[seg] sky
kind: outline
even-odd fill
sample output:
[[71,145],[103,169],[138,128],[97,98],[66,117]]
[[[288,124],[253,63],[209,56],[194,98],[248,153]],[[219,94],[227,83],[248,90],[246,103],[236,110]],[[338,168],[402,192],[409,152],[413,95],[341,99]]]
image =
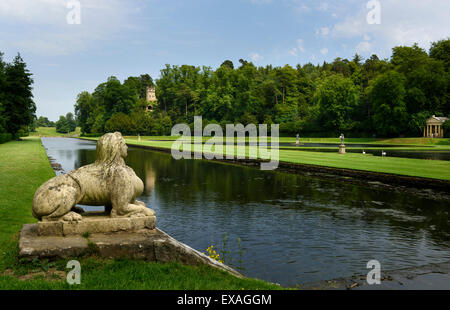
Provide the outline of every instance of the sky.
[[221,0],[0,0],[0,52],[4,53],[4,60],[9,62],[20,52],[34,78],[33,92],[38,116],[45,116],[54,121],[68,112],[73,112],[77,94],[83,91],[91,91],[110,76],[115,76],[122,81],[128,77],[148,73],[156,80],[165,64],[178,65],[186,64],[216,68],[225,60],[232,60],[237,67],[240,58],[251,61],[258,66],[272,65],[277,66],[330,62],[338,57],[351,59],[356,52],[366,59],[375,53],[381,58],[389,58],[393,46],[417,44],[428,51],[431,42],[450,37],[450,0]]

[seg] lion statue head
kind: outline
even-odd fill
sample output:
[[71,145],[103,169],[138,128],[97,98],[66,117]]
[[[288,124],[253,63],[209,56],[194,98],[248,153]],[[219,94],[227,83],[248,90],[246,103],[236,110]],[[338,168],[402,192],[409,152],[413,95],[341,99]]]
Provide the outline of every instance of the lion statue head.
[[96,158],[95,165],[101,165],[114,166],[119,165],[124,166],[125,164],[124,158],[127,156],[127,146],[125,141],[120,132],[116,132],[114,133],[108,133],[104,135],[98,140],[96,150]]

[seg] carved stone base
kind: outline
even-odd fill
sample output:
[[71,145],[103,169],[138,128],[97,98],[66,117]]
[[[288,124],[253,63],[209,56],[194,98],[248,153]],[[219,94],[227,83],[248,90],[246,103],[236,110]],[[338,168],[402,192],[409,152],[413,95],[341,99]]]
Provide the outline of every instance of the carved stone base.
[[339,145],[339,154],[345,154],[346,152],[346,146],[344,145]]
[[80,222],[52,221],[42,221],[37,224],[37,234],[41,236],[57,236],[80,235],[87,233],[104,233],[124,231],[137,231],[145,228],[150,229],[155,229],[156,225],[156,217],[152,216],[129,218],[112,218],[108,215],[102,212],[86,212],[82,214],[83,218]]
[[148,261],[154,261],[163,263],[175,261],[183,264],[196,265],[205,264],[218,269],[226,271],[238,277],[242,277],[242,275],[233,269],[223,264],[218,262],[180,242],[158,229],[150,229],[146,228],[134,231],[122,231],[106,233],[94,233],[84,237],[78,234],[63,236],[43,236],[38,234],[38,224],[25,224],[21,230],[19,240],[19,258],[30,259],[76,259],[81,256],[88,255],[93,255],[106,258],[117,258],[140,259]]

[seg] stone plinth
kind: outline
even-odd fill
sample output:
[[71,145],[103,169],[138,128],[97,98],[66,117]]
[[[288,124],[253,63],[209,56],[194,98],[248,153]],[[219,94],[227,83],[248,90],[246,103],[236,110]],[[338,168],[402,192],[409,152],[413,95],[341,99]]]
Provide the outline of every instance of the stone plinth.
[[63,236],[43,236],[38,234],[39,224],[25,224],[21,230],[19,240],[19,258],[32,259],[36,258],[57,259],[75,259],[80,256],[87,255],[94,255],[106,258],[118,258],[139,259],[164,263],[175,261],[183,264],[194,265],[204,264],[230,273],[239,277],[243,277],[240,273],[225,265],[214,260],[203,254],[176,240],[157,228],[151,229],[146,228],[134,231],[122,231],[103,233],[92,233],[88,236],[83,237],[82,235],[74,234]]
[[69,222],[60,220],[58,221],[42,221],[37,224],[37,234],[41,236],[57,236],[80,235],[87,233],[104,233],[124,231],[137,231],[145,228],[150,229],[154,229],[156,226],[156,216],[150,216],[130,218],[129,217],[121,218],[111,218],[110,216],[103,213],[95,212],[87,212],[83,214],[83,219],[78,222]]
[[346,146],[344,144],[340,144],[342,145],[339,145],[339,154],[345,154],[346,152]]

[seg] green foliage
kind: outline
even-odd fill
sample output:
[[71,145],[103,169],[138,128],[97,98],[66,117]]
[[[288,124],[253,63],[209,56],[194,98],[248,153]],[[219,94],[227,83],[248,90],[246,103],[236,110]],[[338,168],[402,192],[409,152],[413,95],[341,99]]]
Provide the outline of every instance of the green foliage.
[[450,138],[450,120],[448,120],[442,125],[442,129],[444,130],[444,137],[446,138]]
[[449,72],[450,64],[450,39],[446,38],[448,39],[438,41],[431,44],[431,47],[429,53],[431,58],[444,62],[443,63],[446,71]]
[[[304,65],[276,67],[257,67],[252,63],[240,58],[239,67],[235,67],[232,61],[226,60],[215,70],[208,67],[166,65],[161,71],[160,78],[154,83],[150,76],[130,77],[122,83],[114,77],[99,85],[92,94],[84,92],[78,96],[74,111],[84,134],[95,134],[119,128],[129,134],[170,134],[169,124],[182,123],[192,124],[195,115],[201,115],[205,123],[218,123],[222,126],[227,123],[280,123],[280,133],[291,136],[299,133],[303,136],[347,134],[345,135],[374,136],[419,135],[427,117],[434,115],[450,115],[448,60],[448,39],[433,43],[429,54],[417,45],[394,47],[391,60],[380,60],[375,54],[364,61],[357,53],[352,60],[337,58],[331,63],[324,62],[321,66],[309,63]],[[158,103],[153,104],[152,112],[146,112],[145,90],[155,84]],[[392,86],[386,81],[393,81]]]
[[86,91],[81,93],[77,96],[77,100],[75,106],[75,114],[80,125],[82,133],[90,133],[93,123],[93,115],[94,109],[93,96],[88,92]]
[[7,142],[11,140],[12,140],[13,136],[12,134],[8,133],[0,133],[0,144]]
[[347,132],[352,130],[354,125],[353,116],[354,111],[358,104],[359,95],[359,91],[350,78],[346,78],[341,75],[332,75],[324,80],[324,81],[318,88],[313,98],[313,103],[319,106],[319,121],[321,124],[324,131],[336,135],[340,132]]
[[380,135],[385,136],[399,135],[400,134],[405,133],[408,116],[406,108],[405,97],[405,78],[402,74],[395,71],[390,71],[379,76],[375,81],[370,96],[372,100],[374,113],[373,117],[374,127]]
[[135,124],[131,117],[126,114],[122,113],[117,113],[112,115],[110,119],[106,122],[105,127],[106,132],[116,132],[116,131],[120,132],[125,135],[133,133],[135,130]]
[[28,126],[32,126],[35,119],[35,114],[36,108],[33,100],[32,87],[33,81],[31,74],[28,70],[26,65],[19,53],[14,59],[12,63],[5,63],[3,60],[3,55],[0,51],[0,133],[8,133],[15,137],[23,136],[27,134]]
[[59,120],[56,123],[56,131],[59,133],[69,133],[75,131],[76,127],[76,122],[74,119],[73,114],[69,112],[65,115],[67,116],[60,116]]
[[36,121],[35,127],[54,127],[56,126],[55,122],[49,121],[47,117],[40,116]]

